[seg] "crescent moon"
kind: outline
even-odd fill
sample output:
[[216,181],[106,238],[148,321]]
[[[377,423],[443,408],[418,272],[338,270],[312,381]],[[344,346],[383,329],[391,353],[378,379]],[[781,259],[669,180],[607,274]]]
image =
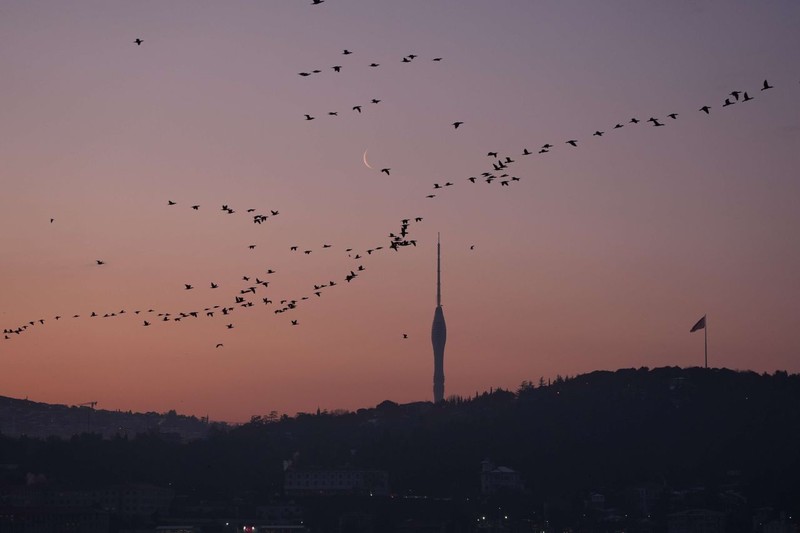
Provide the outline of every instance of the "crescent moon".
[[363,162],[366,167],[370,169],[372,169],[374,168],[370,166],[367,160],[367,150],[366,149],[363,155]]

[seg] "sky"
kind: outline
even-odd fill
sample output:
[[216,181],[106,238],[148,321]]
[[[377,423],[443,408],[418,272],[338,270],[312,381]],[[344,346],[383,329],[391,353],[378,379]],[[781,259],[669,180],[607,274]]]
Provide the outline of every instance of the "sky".
[[[0,14],[0,328],[19,331],[0,338],[0,395],[71,405],[97,400],[97,408],[184,413],[240,423],[255,415],[369,407],[388,399],[400,403],[431,400],[433,364],[430,331],[435,306],[437,233],[442,243],[442,301],[447,324],[445,397],[604,369],[703,365],[703,332],[688,333],[695,321],[707,314],[709,366],[764,372],[800,370],[800,231],[800,62],[800,4],[794,0],[740,1],[402,0],[299,0],[134,2],[3,0]],[[405,218],[415,245],[389,249]],[[508,156],[514,162],[497,172],[492,167]],[[281,300],[298,301],[283,313]]]

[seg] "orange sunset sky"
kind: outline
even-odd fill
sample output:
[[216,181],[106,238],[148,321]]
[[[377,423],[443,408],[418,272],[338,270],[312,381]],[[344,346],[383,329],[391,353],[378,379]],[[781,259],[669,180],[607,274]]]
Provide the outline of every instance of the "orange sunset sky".
[[[0,327],[13,331],[0,338],[0,395],[64,404],[98,401],[98,408],[210,415],[212,420],[247,421],[251,415],[372,406],[386,399],[407,402],[432,399],[431,323],[435,304],[436,235],[441,232],[444,311],[448,329],[445,363],[446,397],[605,368],[703,365],[703,334],[688,329],[708,313],[709,365],[739,369],[800,371],[800,207],[800,4],[792,0],[748,1],[329,0],[314,6],[310,0],[75,2],[5,0],[0,9]],[[416,246],[388,249],[406,218]],[[296,308],[278,314],[283,299],[298,301]],[[513,160],[508,169],[492,170],[505,156]],[[244,295],[257,278],[270,283]]]

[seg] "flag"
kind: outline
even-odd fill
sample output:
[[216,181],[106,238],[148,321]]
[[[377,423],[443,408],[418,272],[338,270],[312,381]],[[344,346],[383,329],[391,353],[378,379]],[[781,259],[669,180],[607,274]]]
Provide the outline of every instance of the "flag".
[[696,324],[691,328],[690,332],[694,332],[701,329],[705,329],[706,325],[706,317],[705,315],[699,320],[698,320]]

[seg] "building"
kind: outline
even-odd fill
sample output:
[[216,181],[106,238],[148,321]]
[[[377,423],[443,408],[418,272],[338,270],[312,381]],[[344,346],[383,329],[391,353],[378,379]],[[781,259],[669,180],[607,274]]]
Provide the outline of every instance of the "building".
[[327,495],[340,494],[359,494],[379,496],[389,495],[388,475],[387,471],[346,469],[334,470],[315,470],[295,469],[291,468],[285,471],[284,490],[285,495],[323,494]]
[[440,242],[437,235],[437,280],[436,307],[432,327],[432,340],[434,359],[433,394],[435,404],[444,400],[444,372],[443,368],[444,356],[444,352],[446,341],[446,326],[441,303],[441,279]]
[[524,486],[519,473],[510,468],[503,466],[495,466],[490,460],[484,460],[481,464],[481,493],[484,495],[491,495],[500,493],[515,492],[520,492],[524,490]]

